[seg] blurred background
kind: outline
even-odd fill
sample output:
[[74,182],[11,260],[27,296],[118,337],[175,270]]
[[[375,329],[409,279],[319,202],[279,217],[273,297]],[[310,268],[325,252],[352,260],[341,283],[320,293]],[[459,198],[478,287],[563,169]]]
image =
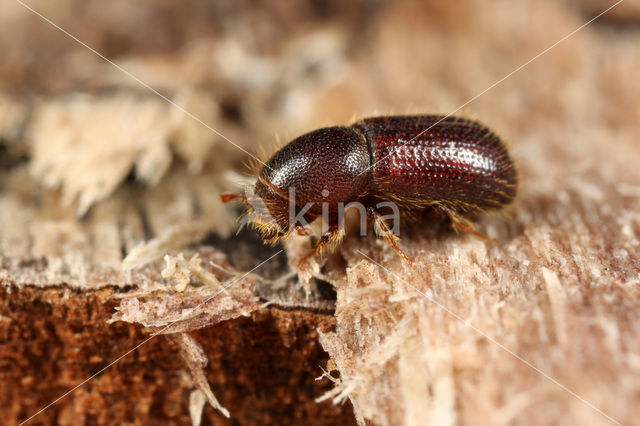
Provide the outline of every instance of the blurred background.
[[[614,3],[599,0],[462,2],[358,0],[354,1],[190,1],[178,4],[170,1],[112,2],[58,0],[27,2],[30,7],[249,152],[272,151],[276,139],[282,143],[303,132],[326,125],[345,124],[357,118],[375,114],[450,113]],[[195,174],[210,165],[242,171],[240,163],[247,155],[119,69],[69,37],[18,2],[2,3],[0,50],[4,60],[0,72],[0,127],[4,164],[30,156],[32,176],[50,186],[57,187],[85,213],[95,201],[106,198],[128,176],[156,185],[176,161]],[[525,173],[536,166],[537,157],[564,155],[579,164],[587,139],[598,137],[622,143],[637,133],[640,5],[636,0],[626,0],[602,17],[456,113],[481,119],[510,142],[519,156]],[[72,176],[98,168],[104,176],[80,186]],[[565,135],[572,134],[575,146]]]

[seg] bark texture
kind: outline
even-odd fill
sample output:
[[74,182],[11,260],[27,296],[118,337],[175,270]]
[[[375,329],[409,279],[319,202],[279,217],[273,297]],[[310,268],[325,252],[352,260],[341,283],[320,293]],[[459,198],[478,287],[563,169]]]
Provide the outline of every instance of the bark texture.
[[[150,337],[140,326],[120,322],[106,326],[118,301],[112,297],[122,291],[112,287],[82,291],[73,290],[63,285],[46,287],[3,285],[0,300],[0,337],[3,343],[0,347],[0,404],[3,408],[4,424],[11,425],[27,418]],[[322,373],[317,366],[326,364],[327,356],[318,343],[317,329],[331,329],[335,321],[330,314],[300,310],[288,311],[276,308],[267,308],[247,317],[236,319],[194,332],[193,336],[202,346],[209,358],[206,377],[218,397],[232,414],[229,420],[208,406],[203,415],[203,424],[354,424],[355,420],[349,406],[335,406],[328,402],[318,404],[313,400],[331,388],[329,380],[314,381]],[[189,397],[194,387],[191,376],[175,345],[162,336],[157,336],[123,358],[115,365],[33,419],[34,424],[190,424]]]

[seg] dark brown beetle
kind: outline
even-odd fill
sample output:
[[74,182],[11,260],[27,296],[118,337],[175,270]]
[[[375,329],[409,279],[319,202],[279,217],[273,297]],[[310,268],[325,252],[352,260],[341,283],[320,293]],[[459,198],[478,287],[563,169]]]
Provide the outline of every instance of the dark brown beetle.
[[[456,230],[475,234],[470,217],[479,212],[500,208],[512,202],[516,194],[517,180],[514,165],[504,144],[490,129],[478,122],[463,118],[431,115],[427,116],[386,116],[363,119],[347,127],[329,127],[316,130],[296,138],[273,155],[260,172],[253,192],[271,218],[254,220],[254,225],[261,233],[264,240],[273,244],[295,229],[302,234],[308,233],[301,219],[309,223],[323,214],[323,207],[328,213],[328,227],[309,256],[339,244],[344,237],[344,230],[338,214],[340,208],[351,202],[357,201],[366,208],[367,215],[379,234],[406,260],[411,261],[398,247],[398,237],[390,230],[377,206],[381,201],[392,202],[403,214],[415,217],[417,212],[435,208],[448,216]],[[224,202],[238,197],[248,200],[245,195],[222,194]]]

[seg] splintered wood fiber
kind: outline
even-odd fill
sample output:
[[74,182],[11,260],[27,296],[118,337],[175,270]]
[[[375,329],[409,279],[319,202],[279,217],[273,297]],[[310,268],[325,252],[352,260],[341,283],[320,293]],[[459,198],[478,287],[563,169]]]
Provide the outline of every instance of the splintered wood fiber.
[[[40,415],[39,422],[63,424],[373,424],[377,425],[636,424],[640,393],[640,83],[640,5],[627,0],[531,62],[527,62],[611,5],[604,1],[495,1],[295,2],[175,3],[144,1],[133,7],[123,0],[79,8],[70,0],[37,3],[38,10],[189,112],[185,113],[64,35],[17,3],[4,6],[0,19],[0,167],[0,407],[9,424],[17,424],[154,333],[162,333]],[[310,238],[297,235],[276,248],[264,246],[250,229],[236,234],[241,207],[221,204],[217,194],[252,184],[244,163],[253,161],[245,150],[265,160],[275,146],[309,130],[378,114],[452,113],[481,120],[507,141],[520,173],[517,201],[502,213],[481,216],[476,229],[498,242],[457,234],[443,224],[427,222],[400,227],[400,246],[415,261],[409,265],[381,240],[349,232],[343,245],[305,272],[296,263],[311,247]]]

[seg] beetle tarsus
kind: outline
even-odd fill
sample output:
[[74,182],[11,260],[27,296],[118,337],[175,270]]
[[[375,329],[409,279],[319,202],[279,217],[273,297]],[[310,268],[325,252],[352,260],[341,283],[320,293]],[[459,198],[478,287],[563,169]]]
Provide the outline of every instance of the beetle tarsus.
[[298,235],[303,236],[311,236],[313,232],[312,231],[310,228],[311,227],[305,226],[297,225],[296,224],[295,229]]
[[452,213],[448,213],[452,223],[453,227],[458,231],[468,234],[472,235],[481,239],[491,241],[497,244],[498,240],[496,239],[475,231],[474,227],[472,223]]
[[298,263],[298,269],[305,269],[305,266],[311,258],[318,256],[318,257],[322,257],[324,253],[328,248],[332,248],[337,246],[341,243],[345,236],[344,228],[340,228],[337,224],[332,224],[326,232],[321,237],[318,241],[314,249],[301,258]]
[[373,209],[369,209],[368,213],[370,217],[373,221],[376,232],[384,238],[388,245],[395,250],[397,254],[410,264],[414,261],[398,246],[399,238],[388,226],[380,214]]

